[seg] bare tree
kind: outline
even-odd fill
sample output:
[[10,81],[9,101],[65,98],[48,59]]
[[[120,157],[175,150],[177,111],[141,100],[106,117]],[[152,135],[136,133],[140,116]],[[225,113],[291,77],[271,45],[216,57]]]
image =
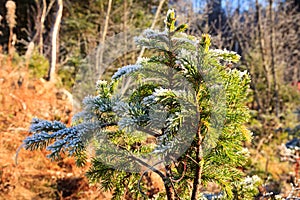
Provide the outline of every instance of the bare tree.
[[259,49],[262,61],[262,65],[264,70],[266,83],[267,87],[266,94],[266,108],[265,112],[268,112],[271,99],[271,79],[270,70],[265,57],[266,55],[266,50],[264,36],[264,31],[262,27],[261,8],[259,3],[258,0],[255,1],[256,9],[257,27],[258,37],[259,45]]
[[53,26],[52,33],[51,42],[52,40],[51,51],[51,60],[50,67],[48,73],[48,80],[51,81],[55,80],[56,63],[57,59],[58,40],[58,37],[61,20],[62,16],[63,6],[63,0],[57,0],[57,7],[58,9],[56,15],[55,22]]
[[284,99],[282,92],[286,84],[296,83],[299,79],[299,44],[300,40],[298,35],[300,15],[292,1],[283,2],[278,0],[269,0],[263,2],[256,0],[254,1],[247,1],[249,9],[245,10],[240,10],[231,16],[227,16],[228,18],[227,22],[232,32],[233,37],[236,41],[243,59],[242,63],[250,73],[252,78],[251,87],[253,91],[254,100],[252,104],[252,108],[258,111],[258,118],[262,120],[265,132],[269,132],[267,128],[274,129],[275,127],[267,124],[270,120],[264,120],[266,116],[273,116],[277,118],[285,113],[284,106]]
[[16,9],[16,5],[14,1],[10,0],[8,0],[5,5],[7,10],[6,18],[7,24],[8,22],[9,32],[8,49],[8,51],[11,58],[14,51],[14,46],[13,44],[15,40],[14,38],[15,34],[14,36],[13,30],[16,25],[16,13],[15,15]]
[[[156,11],[155,16],[153,20],[150,28],[153,29],[154,29],[156,23],[158,19],[160,12],[161,14],[161,10],[163,6],[163,4],[164,4],[166,0],[160,0],[159,3],[159,4]],[[144,47],[143,47],[140,52],[139,56],[137,57],[141,58],[143,56],[145,49]]]
[[[43,36],[45,25],[45,20],[50,11],[50,10],[52,7],[55,1],[56,0],[51,0],[48,6],[47,7],[47,3],[46,0],[42,0],[42,3],[43,7],[42,12],[40,18],[40,23],[39,27],[37,27],[38,30],[39,44],[38,46],[40,54],[43,54],[44,45],[43,40]],[[38,4],[38,0],[37,0],[37,4]]]
[[273,11],[273,0],[269,0],[269,14],[270,32],[270,56],[271,61],[270,66],[273,80],[273,84],[274,100],[275,113],[278,118],[279,116],[279,100],[278,91],[277,76],[275,67],[275,59],[274,40],[274,30]]
[[[106,16],[105,20],[104,27],[101,39],[101,42],[100,42],[102,46],[105,46],[105,40],[107,33],[108,26],[110,15],[112,4],[112,0],[109,0],[107,9]],[[102,65],[103,59],[103,49],[105,48],[100,48],[100,46],[97,47],[96,65],[97,69],[100,65]],[[100,73],[101,74],[102,74],[104,70],[103,68]],[[100,67],[104,68],[103,67],[103,66]]]

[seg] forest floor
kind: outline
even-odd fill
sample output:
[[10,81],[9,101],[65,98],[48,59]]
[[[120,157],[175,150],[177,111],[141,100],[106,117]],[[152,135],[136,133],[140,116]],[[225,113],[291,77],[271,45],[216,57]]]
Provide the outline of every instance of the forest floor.
[[76,167],[73,159],[69,158],[65,158],[58,162],[52,162],[45,156],[50,152],[42,151],[31,151],[21,148],[18,154],[18,164],[16,164],[16,154],[24,139],[29,135],[28,130],[33,117],[50,120],[59,120],[65,122],[69,122],[72,114],[72,102],[67,98],[60,94],[58,89],[52,84],[41,79],[32,81],[20,80],[22,74],[19,70],[6,68],[3,65],[0,70],[0,167],[0,199],[20,200],[57,199],[111,199],[111,194],[102,192],[95,186],[90,185],[84,175],[86,169]]

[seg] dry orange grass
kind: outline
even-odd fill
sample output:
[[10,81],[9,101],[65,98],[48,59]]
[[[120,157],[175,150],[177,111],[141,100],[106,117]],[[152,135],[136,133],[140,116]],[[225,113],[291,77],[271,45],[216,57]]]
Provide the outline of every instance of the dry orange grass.
[[21,82],[21,77],[27,74],[25,71],[10,66],[10,62],[3,62],[3,54],[0,61],[0,159],[0,199],[18,199],[16,200],[28,199],[110,199],[110,194],[99,192],[95,186],[89,186],[88,182],[84,175],[86,169],[77,168],[72,158],[65,158],[58,162],[52,162],[46,158],[47,151],[27,151],[23,149],[19,152],[18,161],[18,165],[15,164],[15,155],[24,138],[29,135],[28,130],[32,118],[36,117],[49,120],[60,120],[67,123],[70,119],[71,103],[66,100],[56,99],[57,90],[53,84],[40,80]]

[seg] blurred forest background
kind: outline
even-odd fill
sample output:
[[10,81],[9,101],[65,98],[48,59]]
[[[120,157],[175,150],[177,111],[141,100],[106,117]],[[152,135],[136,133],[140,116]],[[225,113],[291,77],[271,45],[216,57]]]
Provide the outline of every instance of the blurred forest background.
[[[100,69],[106,58],[106,52],[100,51],[107,40],[120,33],[124,33],[124,42],[127,43],[129,33],[150,27],[160,29],[164,28],[163,20],[168,8],[175,8],[180,22],[189,24],[188,33],[199,36],[203,33],[211,34],[214,47],[238,52],[243,57],[237,68],[248,71],[252,79],[249,109],[251,109],[252,118],[248,126],[253,133],[253,143],[245,144],[250,150],[252,159],[248,166],[248,175],[258,174],[265,182],[260,189],[261,194],[273,193],[288,196],[299,176],[300,92],[300,0],[294,0],[166,0],[16,0],[12,1],[0,0],[0,175],[0,198],[19,199],[44,199],[109,198],[109,194],[98,191],[96,187],[90,186],[84,176],[84,169],[77,169],[71,159],[65,159],[57,163],[50,163],[44,156],[46,152],[20,152],[19,166],[14,163],[13,158],[23,139],[28,135],[27,130],[32,117],[69,122],[74,112],[72,91],[80,75],[91,68]],[[135,62],[140,54],[140,50],[134,50],[117,57],[104,69],[97,72],[97,76],[106,79],[119,67]],[[96,80],[91,79],[92,88]],[[113,55],[113,48],[108,52]],[[287,151],[287,146],[294,151]]]

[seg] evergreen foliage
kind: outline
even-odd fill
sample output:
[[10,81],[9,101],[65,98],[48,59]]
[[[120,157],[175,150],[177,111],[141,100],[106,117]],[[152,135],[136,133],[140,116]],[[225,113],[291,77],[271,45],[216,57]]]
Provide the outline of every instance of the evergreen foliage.
[[[239,62],[239,55],[232,51],[210,49],[211,42],[209,34],[203,34],[200,39],[183,33],[187,28],[186,24],[176,26],[176,19],[174,10],[169,10],[165,22],[165,31],[145,30],[142,36],[136,38],[137,45],[151,49],[152,57],[139,59],[136,64],[120,68],[112,77],[111,81],[98,81],[96,87],[97,95],[86,97],[83,102],[83,111],[75,116],[72,127],[67,127],[59,122],[51,122],[37,119],[33,120],[30,130],[33,134],[24,140],[25,148],[32,150],[47,148],[50,152],[49,158],[58,159],[63,152],[75,157],[79,165],[85,165],[87,156],[85,151],[91,142],[96,148],[92,163],[87,175],[91,182],[100,182],[103,189],[113,191],[114,199],[120,199],[124,197],[134,199],[149,198],[145,195],[147,188],[142,176],[146,176],[148,171],[152,171],[160,176],[164,182],[165,188],[165,193],[157,194],[157,199],[164,199],[165,194],[168,199],[197,199],[201,197],[199,186],[205,186],[210,182],[217,183],[223,190],[219,198],[232,199],[239,193],[238,189],[244,184],[244,174],[242,170],[248,159],[248,150],[243,148],[244,142],[251,139],[250,133],[244,125],[249,118],[249,112],[246,106],[250,79],[247,73],[234,69],[229,69],[227,64]],[[130,77],[135,86],[126,92],[128,98],[124,99],[120,93],[120,83]],[[166,162],[149,164],[138,158],[150,154],[163,157]],[[177,159],[168,158],[169,152],[183,152]],[[184,91],[185,86],[181,83],[185,81],[190,84],[192,93]],[[143,81],[150,75],[158,78],[160,82]],[[144,169],[143,173],[130,172],[130,169]],[[191,121],[196,129],[185,126],[187,121]],[[182,148],[186,142],[191,144],[187,149]],[[158,163],[165,168],[157,168]],[[157,115],[153,115],[153,109],[155,109]],[[256,192],[250,191],[252,196]],[[248,189],[242,189],[247,193]],[[194,124],[193,118],[197,119]],[[119,148],[123,150],[120,154]]]

